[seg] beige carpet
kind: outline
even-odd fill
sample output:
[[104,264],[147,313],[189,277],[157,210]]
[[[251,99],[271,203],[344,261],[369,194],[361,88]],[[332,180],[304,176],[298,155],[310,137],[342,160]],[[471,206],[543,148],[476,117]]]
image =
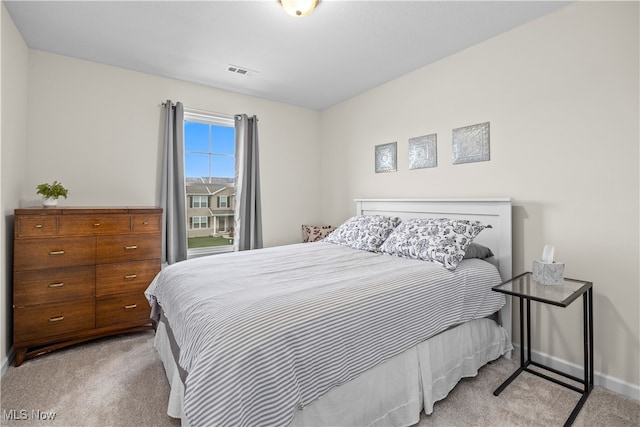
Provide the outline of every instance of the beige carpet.
[[[10,367],[2,379],[0,400],[2,412],[2,426],[174,426],[180,423],[165,415],[169,389],[164,372],[153,347],[153,335],[150,331],[103,339],[62,350],[25,362],[20,368]],[[432,415],[422,417],[418,427],[437,426],[550,426],[563,424],[579,397],[577,393],[529,374],[524,373],[498,397],[493,396],[492,391],[516,369],[516,363],[511,360],[501,359],[481,369],[477,377],[461,381],[446,399],[437,403]],[[640,403],[596,386],[574,424],[578,426],[640,426]],[[46,419],[49,412],[55,412],[55,419]]]

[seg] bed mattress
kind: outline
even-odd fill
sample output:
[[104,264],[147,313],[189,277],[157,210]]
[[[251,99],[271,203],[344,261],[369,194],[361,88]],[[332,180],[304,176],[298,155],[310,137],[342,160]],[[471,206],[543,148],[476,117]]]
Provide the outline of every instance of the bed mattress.
[[489,290],[501,281],[495,266],[480,260],[464,260],[454,272],[434,264],[348,248],[323,242],[317,242],[220,255],[181,262],[168,267],[158,275],[147,291],[152,306],[163,309],[180,349],[179,366],[188,373],[184,397],[184,410],[191,425],[286,425],[291,423],[297,411],[307,407],[333,389],[358,377],[367,371],[452,326],[493,314],[504,304],[504,296]]

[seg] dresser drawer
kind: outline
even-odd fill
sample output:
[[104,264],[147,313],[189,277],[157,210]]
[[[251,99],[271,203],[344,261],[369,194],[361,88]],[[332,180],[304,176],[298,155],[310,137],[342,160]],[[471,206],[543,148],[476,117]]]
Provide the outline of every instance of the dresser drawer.
[[160,258],[161,256],[160,233],[152,234],[138,234],[111,236],[98,236],[97,245],[97,263],[100,264]]
[[162,214],[149,214],[147,215],[132,215],[132,230],[136,232],[160,232],[161,230]]
[[16,237],[44,237],[55,236],[57,232],[57,218],[49,216],[22,216],[15,219],[15,233]]
[[150,320],[150,316],[151,308],[144,294],[140,293],[131,294],[115,297],[101,298],[96,300],[96,326],[97,328],[115,325],[131,323],[141,323]]
[[59,235],[88,235],[118,233],[126,233],[131,231],[131,215],[63,215],[59,217],[58,230]]
[[96,296],[99,297],[136,291],[142,294],[146,289],[155,276],[160,270],[160,264],[159,260],[143,261],[136,261],[123,263],[107,264],[98,265],[96,268]]
[[95,266],[90,266],[59,269],[54,269],[23,271],[14,272],[14,305],[18,307],[88,297],[95,297]]
[[14,271],[54,268],[89,265],[95,264],[95,237],[76,237],[74,238],[25,239],[16,239],[14,242]]
[[60,335],[86,330],[94,328],[95,320],[95,303],[93,299],[83,299],[71,302],[55,303],[39,306],[34,306],[23,308],[15,308],[14,313],[14,345],[19,345],[36,340],[43,340]]

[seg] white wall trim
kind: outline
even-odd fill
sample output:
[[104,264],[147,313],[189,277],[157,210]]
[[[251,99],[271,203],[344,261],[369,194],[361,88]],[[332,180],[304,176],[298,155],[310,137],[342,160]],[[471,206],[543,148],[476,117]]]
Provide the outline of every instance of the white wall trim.
[[[640,385],[632,384],[615,377],[594,371],[594,384],[623,395],[640,402]],[[580,378],[584,376],[583,366],[579,365],[548,355],[548,354],[532,350],[531,353],[534,361],[574,376]],[[514,343],[514,349],[512,353],[512,358],[519,361],[520,346]]]
[[13,347],[11,347],[8,352],[5,358],[3,358],[1,366],[1,372],[0,377],[3,377],[7,371],[10,365],[14,358],[14,351]]

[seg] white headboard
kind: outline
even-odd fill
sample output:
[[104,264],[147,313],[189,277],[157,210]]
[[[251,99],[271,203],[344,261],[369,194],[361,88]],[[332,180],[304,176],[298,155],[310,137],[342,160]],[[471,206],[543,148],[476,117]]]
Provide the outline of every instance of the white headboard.
[[[510,198],[490,198],[486,199],[356,199],[356,215],[384,215],[397,216],[403,219],[416,218],[447,218],[476,220],[493,227],[485,229],[473,240],[490,248],[493,252],[499,264],[498,268],[502,279],[507,280],[512,277],[512,239],[511,202]],[[507,304],[501,311],[501,317],[503,325],[511,337],[511,307],[510,298],[507,298]]]

